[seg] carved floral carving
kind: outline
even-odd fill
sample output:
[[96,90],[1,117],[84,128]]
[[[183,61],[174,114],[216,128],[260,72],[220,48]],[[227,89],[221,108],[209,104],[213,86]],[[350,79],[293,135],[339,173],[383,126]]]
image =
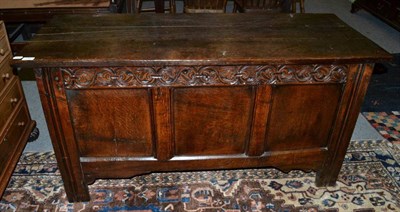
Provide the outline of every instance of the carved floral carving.
[[189,66],[153,67],[131,67],[83,68],[61,68],[64,81],[65,88],[70,89],[74,89],[96,87],[142,87],[165,86],[191,86],[214,85],[246,85],[269,84],[308,83],[345,83],[348,71],[348,66],[342,65],[266,65],[264,66]]

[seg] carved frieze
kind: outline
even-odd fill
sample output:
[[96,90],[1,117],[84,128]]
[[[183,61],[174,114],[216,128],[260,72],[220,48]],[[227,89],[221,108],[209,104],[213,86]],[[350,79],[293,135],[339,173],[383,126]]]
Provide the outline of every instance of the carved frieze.
[[343,83],[347,80],[348,66],[344,65],[265,65],[263,66],[189,66],[153,67],[101,67],[79,68],[61,68],[65,87],[67,89],[73,89],[103,87],[143,87],[166,86],[192,86],[215,85],[246,85],[269,84],[312,83]]

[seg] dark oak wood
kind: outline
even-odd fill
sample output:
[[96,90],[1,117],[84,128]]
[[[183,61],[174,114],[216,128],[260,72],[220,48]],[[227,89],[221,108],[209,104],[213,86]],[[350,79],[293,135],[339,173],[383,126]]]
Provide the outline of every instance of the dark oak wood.
[[303,85],[300,90],[298,85],[287,85],[274,87],[272,91],[274,98],[270,111],[281,111],[278,113],[271,113],[269,120],[269,129],[266,133],[267,147],[265,148],[269,151],[274,151],[316,148],[322,148],[326,147],[331,131],[332,126],[339,103],[342,90],[342,84],[312,84],[308,85]]
[[269,118],[270,106],[272,95],[272,87],[267,85],[261,85],[256,88],[254,102],[253,118],[252,122],[251,135],[246,153],[249,156],[259,156],[263,154],[265,149],[265,145],[264,138],[265,136]]
[[[150,91],[147,89],[125,89],[121,90],[108,90],[100,93],[96,90],[87,90],[83,91],[73,90],[67,90],[66,96],[69,100],[69,106],[71,113],[73,123],[76,123],[74,127],[75,136],[82,156],[89,157],[107,157],[126,156],[135,157],[152,156],[154,152],[153,137],[151,129],[151,120]],[[101,141],[102,149],[96,148]],[[125,114],[121,116],[116,114],[123,112]],[[115,105],[121,105],[116,108]]]
[[226,155],[243,154],[249,137],[251,117],[254,96],[253,87],[243,87],[214,87],[174,88],[172,96],[173,107],[172,105],[173,115],[174,131],[175,155],[179,156],[184,155],[188,156],[201,155]]
[[[381,57],[384,51],[339,20],[334,15],[278,14],[216,14],[212,16],[208,14],[178,14],[174,16],[166,14],[159,17],[149,14],[143,14],[139,16],[112,14],[114,15],[78,16],[63,16],[53,20],[51,25],[59,27],[44,27],[29,46],[29,51],[21,52],[21,55],[37,57],[34,61],[24,61],[21,66],[39,67],[43,65],[57,67],[61,62],[65,66],[83,66],[96,64],[100,66],[147,66],[150,60],[154,66],[175,65],[210,65],[291,64],[304,64],[306,59],[308,64],[323,63],[333,63],[339,60],[343,63],[374,62],[376,57]],[[298,28],[303,25],[308,30]],[[79,25],[67,24],[80,22]],[[261,45],[268,45],[265,49]],[[75,33],[62,33],[70,31]]]
[[0,197],[2,196],[16,165],[29,137],[30,133],[35,126],[35,122],[31,120],[27,107],[26,101],[23,93],[21,84],[17,76],[14,75],[10,64],[12,55],[10,46],[7,39],[7,34],[3,22],[0,20]]
[[400,1],[398,0],[356,0],[352,5],[351,12],[354,13],[358,11],[360,9],[364,9],[399,31],[400,31]]
[[7,23],[16,22],[45,22],[51,19],[54,15],[67,14],[88,14],[109,13],[115,6],[119,11],[122,5],[116,5],[122,1],[115,0],[117,1],[103,0],[78,0],[74,1],[62,0],[58,1],[46,0],[13,1],[5,0],[0,0],[0,19]]
[[[65,91],[59,89],[61,85],[59,80],[61,79],[57,72],[46,72],[42,69],[35,69],[35,75],[44,113],[55,153],[62,177],[67,180],[63,182],[66,193],[68,193],[68,200],[72,202],[75,201],[86,201],[90,199],[89,193],[87,189],[87,184],[83,178],[83,173],[80,165],[78,145],[73,136],[73,133],[71,127],[71,121],[68,116],[70,111],[67,108],[65,95]],[[64,133],[72,133],[68,135],[64,136]],[[53,110],[50,108],[57,108],[61,108]],[[59,98],[59,102],[55,100]]]
[[154,128],[154,132],[156,140],[156,158],[161,161],[166,161],[173,157],[174,152],[173,151],[174,146],[171,140],[173,139],[172,130],[170,126],[171,122],[172,122],[171,117],[171,90],[165,87],[159,87],[156,89],[152,89],[152,95],[151,97],[153,102]]
[[[14,66],[35,68],[38,85],[52,140],[69,200],[74,201],[89,200],[87,185],[99,178],[121,178],[158,171],[176,171],[222,169],[253,167],[275,167],[285,171],[293,169],[313,170],[318,173],[316,184],[320,186],[333,185],[338,175],[371,73],[374,62],[391,59],[391,55],[346,25],[335,16],[327,14],[198,14],[150,15],[63,16],[58,17],[45,26],[21,52],[24,57],[35,57],[34,60],[14,60]],[[80,25],[70,24],[80,20]],[[307,26],[306,30],[298,26]]]
[[368,84],[362,82],[369,82],[373,69],[373,65],[369,64],[364,64],[357,66],[353,66],[349,71],[349,80],[356,82],[352,84],[349,83],[345,85],[342,96],[342,101],[337,114],[336,122],[333,126],[331,137],[327,147],[330,149],[334,149],[337,151],[330,151],[328,156],[326,157],[321,169],[317,172],[316,183],[317,186],[322,186],[326,185],[333,186],[339,173],[341,165],[344,159],[346,152],[346,148],[342,148],[345,146],[347,147],[350,141],[360,110],[363,99],[367,90]]

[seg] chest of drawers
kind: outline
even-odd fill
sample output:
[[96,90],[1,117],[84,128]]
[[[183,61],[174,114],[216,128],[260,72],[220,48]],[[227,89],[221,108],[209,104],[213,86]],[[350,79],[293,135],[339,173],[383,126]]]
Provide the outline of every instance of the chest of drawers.
[[31,120],[27,107],[27,106],[19,79],[13,73],[10,63],[12,55],[5,28],[4,23],[0,20],[0,196],[1,196],[15,167],[31,132],[36,123]]
[[374,62],[392,58],[389,54],[349,27],[332,14],[179,14],[166,15],[111,15],[89,16],[61,16],[54,19],[37,34],[34,39],[21,53],[25,57],[35,57],[30,61],[14,60],[14,66],[34,68],[42,103],[67,195],[70,201],[84,201],[89,199],[87,184],[99,178],[121,178],[153,172],[169,171],[275,167],[286,171],[293,169],[313,170],[317,172],[316,186],[325,186],[335,184],[353,130],[372,70]]

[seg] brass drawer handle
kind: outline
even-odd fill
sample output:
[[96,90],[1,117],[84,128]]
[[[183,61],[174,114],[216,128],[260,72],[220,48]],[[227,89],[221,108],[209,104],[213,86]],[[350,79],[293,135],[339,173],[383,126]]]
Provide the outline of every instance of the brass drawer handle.
[[18,122],[18,124],[17,125],[21,127],[25,126],[25,122]]
[[3,56],[4,56],[6,51],[4,50],[6,49],[1,48],[0,51],[0,55]]

